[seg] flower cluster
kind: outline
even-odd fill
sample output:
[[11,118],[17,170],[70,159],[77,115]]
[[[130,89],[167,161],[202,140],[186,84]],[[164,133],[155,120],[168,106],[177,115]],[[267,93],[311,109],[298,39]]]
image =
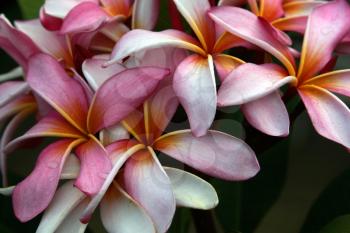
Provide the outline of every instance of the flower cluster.
[[[246,180],[256,175],[260,168],[254,152],[245,141],[225,133],[211,129],[218,107],[239,106],[247,122],[253,127],[269,136],[284,137],[289,134],[290,121],[285,102],[290,93],[298,94],[306,109],[316,130],[319,134],[350,149],[350,110],[334,93],[350,97],[350,70],[332,71],[336,62],[335,54],[350,54],[350,5],[344,0],[325,1],[277,0],[222,0],[218,2],[205,0],[168,0],[171,30],[155,31],[160,5],[159,0],[47,0],[40,10],[40,19],[14,22],[14,27],[4,15],[0,15],[0,46],[19,64],[19,68],[0,76],[0,122],[7,122],[0,141],[0,162],[4,188],[0,189],[1,194],[12,195],[14,212],[19,221],[26,222],[44,212],[37,232],[83,232],[96,208],[100,208],[102,223],[108,232],[126,232],[165,233],[170,226],[177,206],[204,209],[214,208],[218,203],[218,197],[213,187],[203,179],[186,171],[162,165],[156,152],[165,154],[196,170],[218,178],[234,181]],[[38,156],[35,167],[29,176],[14,186],[8,186],[6,157],[23,144],[35,138],[56,137]],[[172,131],[169,125],[180,104],[187,115],[190,128]],[[37,122],[23,135],[13,138],[20,124],[33,113]],[[296,32],[304,37],[301,52],[294,48],[289,32]],[[239,49],[246,54],[255,54],[254,58],[244,57]]]

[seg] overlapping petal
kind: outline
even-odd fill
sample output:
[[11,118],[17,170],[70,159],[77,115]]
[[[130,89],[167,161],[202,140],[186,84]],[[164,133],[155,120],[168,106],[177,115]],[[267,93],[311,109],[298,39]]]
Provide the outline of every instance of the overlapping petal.
[[[214,21],[221,26],[231,33],[261,48],[270,53],[280,60],[285,66],[288,70],[291,75],[294,75],[295,71],[295,66],[293,57],[289,50],[287,46],[279,40],[279,36],[276,30],[267,22],[263,19],[258,17],[252,13],[246,10],[240,8],[234,7],[224,6],[211,9],[209,14]],[[233,14],[236,17],[232,17]]]
[[174,90],[180,102],[184,108],[188,116],[192,131],[196,136],[200,136],[204,135],[211,125],[214,119],[216,111],[216,104],[217,100],[216,93],[216,86],[214,68],[212,57],[209,55],[207,59],[204,58],[196,54],[194,54],[186,58],[177,68],[174,75],[174,80],[173,84]]
[[244,64],[245,62],[240,59],[229,55],[223,54],[219,54],[214,57],[214,62],[216,70],[218,73],[221,80],[222,81],[224,81],[230,72],[231,72],[237,67],[240,65]]
[[160,80],[161,80],[169,74],[168,70],[160,68],[144,67],[140,68],[129,69],[119,73],[105,82],[96,93],[89,111],[88,122],[88,127],[89,131],[94,133],[101,129],[114,125],[123,119],[129,114],[135,110],[142,104],[145,99],[150,96],[157,86]]
[[282,86],[290,82],[295,81],[295,77],[287,76],[287,73],[280,67],[278,65],[272,64],[257,65],[249,63],[241,65],[229,74],[222,84],[218,92],[218,102],[219,106],[224,106],[237,105],[250,102],[267,95],[277,90]]
[[77,140],[70,140],[62,140],[49,145],[45,150],[43,150],[39,157],[35,168],[29,176],[15,187],[13,194],[13,206],[16,217],[23,222],[30,220],[46,209],[53,197],[59,181],[61,171],[66,158],[74,146],[81,142]]
[[143,208],[126,193],[117,183],[113,183],[112,185],[106,194],[101,204],[101,219],[104,226],[108,232],[119,233],[132,233],[136,232],[151,233],[155,233],[156,231],[152,221]]
[[181,13],[193,30],[194,31],[205,50],[210,50],[213,46],[215,42],[215,33],[213,33],[214,25],[213,21],[211,21],[206,12],[211,8],[210,4],[208,0],[199,0],[195,1],[181,0],[174,0],[174,2]]
[[27,83],[23,81],[8,81],[1,84],[0,85],[0,107],[2,107],[6,104],[14,99],[19,96],[26,93],[27,92],[29,92],[29,87]]
[[250,147],[241,140],[230,135],[217,131],[210,130],[205,136],[199,137],[194,137],[189,130],[185,130],[181,131],[176,131],[172,133],[166,134],[159,138],[154,144],[154,148],[196,169],[212,176],[228,180],[244,180],[253,177],[259,170],[259,165],[254,153]]
[[93,2],[97,4],[99,3],[99,0],[59,0],[61,1],[53,0],[45,0],[44,8],[46,13],[50,15],[55,17],[62,18],[62,19],[76,6],[83,2]]
[[55,109],[69,122],[82,132],[86,132],[86,118],[88,110],[88,102],[84,90],[78,82],[72,78],[69,77],[63,68],[56,60],[48,55],[43,54],[39,54],[32,57],[29,62],[29,68],[27,77],[29,86]]
[[299,66],[298,77],[303,80],[307,80],[319,72],[328,62],[331,58],[333,51],[339,42],[343,39],[350,29],[350,26],[347,20],[350,18],[350,5],[344,0],[336,0],[320,6],[315,9],[310,15],[305,35],[302,49],[300,65]]
[[157,232],[162,233],[166,232],[170,225],[175,212],[175,208],[176,208],[174,195],[172,191],[171,183],[163,168],[159,163],[159,161],[146,150],[140,151],[130,158],[126,164],[124,172],[124,178],[125,188],[129,195],[143,207],[154,222]]
[[72,33],[91,32],[96,30],[104,24],[110,17],[98,4],[91,2],[87,1],[80,4],[76,6],[69,12],[65,18],[61,28],[60,33],[65,34]]
[[28,59],[33,55],[40,52],[40,50],[33,42],[30,38],[18,30],[13,27],[9,21],[4,15],[0,15],[0,48],[4,49],[7,53],[15,59],[17,63],[19,63],[26,70]]
[[109,158],[108,159],[108,154],[101,144],[99,144],[95,139],[91,139],[88,141],[81,145],[76,149],[76,153],[81,163],[79,175],[76,180],[74,184],[77,187],[86,194],[90,196],[96,195],[99,191],[112,168],[112,164]]
[[154,32],[138,29],[137,30],[133,30],[124,35],[116,45],[113,50],[111,57],[111,59],[107,64],[111,64],[119,61],[128,56],[132,54],[140,51],[152,49],[169,46],[187,49],[200,54],[206,55],[204,51],[200,47],[200,46],[196,40],[190,36],[182,32],[174,30],[169,30],[158,32]]
[[82,200],[86,197],[83,193],[73,186],[73,181],[69,181],[60,187],[53,198],[51,203],[46,210],[36,231],[38,233],[56,232],[57,229],[64,220],[73,209],[77,207]]

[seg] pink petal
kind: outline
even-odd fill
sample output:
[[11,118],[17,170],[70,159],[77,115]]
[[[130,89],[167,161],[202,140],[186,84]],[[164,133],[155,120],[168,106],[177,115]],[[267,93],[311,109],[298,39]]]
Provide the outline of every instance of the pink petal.
[[[152,221],[143,208],[128,195],[117,183],[113,183],[108,192],[101,203],[101,219],[104,226],[108,232],[119,233],[133,232],[152,233],[156,232]],[[118,219],[118,221],[114,220]]]
[[289,17],[281,18],[272,22],[272,25],[276,28],[282,31],[288,31],[297,32],[301,34],[304,34],[306,29],[308,17],[306,16],[301,16],[297,17]]
[[[289,51],[288,47],[278,39],[278,35],[275,29],[267,22],[263,19],[258,17],[246,10],[240,8],[224,6],[222,7],[211,9],[209,14],[214,21],[221,26],[231,33],[265,50],[273,55],[281,61],[286,67],[291,75],[294,75],[295,71],[294,65],[294,60],[292,55]],[[233,14],[236,17],[232,17]]]
[[0,107],[1,107],[8,103],[17,97],[28,92],[29,92],[29,87],[27,83],[23,81],[8,81],[0,84]]
[[198,0],[194,1],[182,0],[173,0],[182,15],[186,20],[193,30],[194,31],[205,50],[210,50],[213,46],[215,42],[215,27],[213,21],[208,17],[207,12],[211,7],[208,0]]
[[327,73],[322,74],[306,81],[305,84],[310,85],[315,85],[322,88],[329,90],[329,91],[344,95],[350,97],[350,70],[337,70],[339,71],[335,71]]
[[0,15],[0,48],[4,49],[7,53],[15,59],[17,63],[19,63],[26,70],[28,58],[39,52],[40,52],[39,48],[35,45],[31,39],[23,33],[12,27],[11,23],[8,20],[4,15]]
[[129,69],[122,72],[107,80],[98,90],[95,96],[90,109],[88,119],[88,126],[89,132],[96,132],[103,128],[111,126],[119,122],[144,102],[156,88],[160,80],[168,75],[168,70],[159,68],[143,67],[145,68],[139,68]]
[[235,57],[229,55],[223,54],[219,54],[214,57],[214,61],[215,67],[217,71],[222,82],[225,80],[229,73],[231,73],[234,69],[240,65],[245,63],[245,62]]
[[157,232],[164,233],[166,232],[170,225],[175,212],[175,199],[172,190],[170,181],[161,165],[156,157],[153,157],[148,151],[144,150],[137,153],[126,163],[124,174],[125,179],[124,180],[126,190],[129,195],[143,207],[154,222]]
[[16,21],[15,24],[17,28],[31,38],[42,51],[49,54],[53,56],[58,60],[63,60],[68,65],[72,65],[73,63],[71,52],[68,46],[66,37],[60,35],[56,32],[46,30],[42,25],[39,20],[28,20],[26,21]]
[[260,2],[260,16],[270,22],[274,20],[279,18],[284,15],[284,13],[283,0],[264,0]]
[[154,32],[138,29],[129,32],[124,35],[119,41],[114,48],[111,56],[111,60],[105,65],[108,65],[120,61],[124,58],[132,54],[140,51],[171,46],[171,47],[175,47],[187,49],[197,53],[203,54],[206,57],[206,53],[200,48],[200,46],[196,40],[188,35],[182,32],[174,30],[168,30],[160,32]]
[[61,18],[58,18],[47,14],[45,11],[44,7],[41,7],[40,12],[40,21],[43,26],[44,27],[48,30],[52,31],[56,31],[60,29],[62,25],[63,21]]
[[309,17],[308,25],[305,33],[298,75],[299,78],[305,80],[311,77],[320,71],[328,62],[332,58],[332,53],[336,46],[347,33],[350,29],[348,21],[350,17],[350,5],[344,0],[336,0],[338,1],[333,1],[315,8]]
[[160,4],[159,0],[135,0],[133,8],[132,21],[132,28],[135,29],[141,29],[150,30],[154,29],[155,26],[157,22],[159,12],[159,8]]
[[174,75],[174,82],[173,84],[174,90],[186,112],[188,116],[192,131],[196,136],[200,136],[204,135],[211,125],[214,119],[216,111],[216,101],[217,103],[215,77],[212,57],[210,55],[207,59],[195,54],[186,58],[177,68]]
[[84,211],[80,218],[83,223],[88,223],[94,211],[105,195],[107,191],[112,185],[112,183],[120,170],[128,158],[138,151],[144,149],[144,145],[140,144],[133,146],[127,141],[122,141],[111,145],[107,148],[109,157],[111,158],[114,157],[114,161],[113,167],[106,177],[100,189],[96,195],[92,198],[87,207]]
[[86,59],[83,64],[82,69],[85,77],[90,85],[95,91],[108,79],[126,69],[125,68],[125,67],[117,63],[107,67],[103,67],[103,63],[104,65],[108,60],[104,58],[98,57],[94,57],[90,59]]
[[66,158],[69,154],[72,148],[76,145],[78,141],[70,140],[62,140],[49,145],[46,149],[43,150],[38,159],[34,170],[29,176],[15,187],[13,194],[13,206],[16,217],[22,222],[25,222],[30,220],[47,208],[53,197],[59,181],[61,171]]
[[45,0],[44,8],[46,13],[52,16],[63,19],[73,8],[83,2],[93,2],[97,4],[99,3],[99,0],[58,0],[60,1],[54,0]]
[[350,112],[346,105],[337,97],[326,90],[315,86],[303,86],[298,90],[307,110],[313,124],[317,132],[321,135],[331,140],[339,143],[348,148],[350,148],[350,129],[349,124],[350,116]]
[[246,180],[256,175],[260,168],[254,153],[250,147],[241,140],[230,135],[217,131],[209,130],[205,136],[199,137],[194,137],[188,129],[167,134],[158,139],[154,144],[154,148],[190,166],[200,171],[213,176],[227,180]]
[[81,163],[81,167],[79,175],[74,185],[87,195],[92,196],[98,193],[102,186],[105,180],[112,168],[112,165],[106,150],[98,143],[94,139],[90,139],[89,141],[81,145],[76,149],[76,153]]
[[242,110],[247,121],[254,127],[264,133],[273,136],[287,136],[289,133],[289,125],[290,125],[288,112],[278,92],[274,92],[266,96],[251,102],[247,103],[242,106]]
[[74,34],[84,32],[88,32],[95,31],[105,23],[110,17],[98,4],[91,2],[83,2],[72,9],[65,18],[62,27],[60,31],[61,34],[66,34],[70,33]]
[[116,16],[117,15],[121,15],[124,17],[128,17],[131,13],[132,3],[133,5],[134,0],[100,0],[100,1],[105,9],[112,15]]
[[88,110],[88,103],[83,89],[79,83],[73,79],[69,77],[65,71],[56,60],[49,56],[44,54],[39,54],[31,58],[29,64],[29,68],[27,76],[29,86],[44,99],[70,123],[81,131],[85,133],[86,123],[86,118]]
[[66,120],[56,113],[53,113],[43,118],[30,129],[26,133],[12,141],[8,145],[6,148],[7,151],[10,151],[19,144],[27,140],[40,137],[51,137],[74,138],[80,138],[84,137],[81,132],[69,124]]
[[218,92],[218,105],[223,106],[237,105],[253,101],[261,97],[268,95],[287,83],[292,82],[295,78],[287,75],[285,71],[280,67],[278,65],[272,64],[257,65],[249,63],[247,63],[240,66],[233,71],[228,76],[224,81],[221,86]]
[[245,0],[219,0],[218,6],[226,6],[224,5],[233,6],[239,6],[245,3],[247,1]]

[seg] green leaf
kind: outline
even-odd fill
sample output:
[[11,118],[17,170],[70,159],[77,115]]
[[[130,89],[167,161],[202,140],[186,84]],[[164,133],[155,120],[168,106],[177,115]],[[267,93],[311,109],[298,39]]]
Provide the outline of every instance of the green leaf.
[[338,217],[332,221],[323,228],[320,233],[345,233],[350,232],[350,215],[345,215]]
[[43,5],[44,1],[45,0],[18,0],[18,3],[19,5],[24,19],[29,19],[38,18],[39,14],[40,7]]
[[[303,226],[301,233],[315,233],[319,232],[325,225],[337,217],[350,213],[350,174],[350,169],[348,169],[330,183],[320,195],[311,208],[309,213]],[[342,233],[341,231],[337,233]]]

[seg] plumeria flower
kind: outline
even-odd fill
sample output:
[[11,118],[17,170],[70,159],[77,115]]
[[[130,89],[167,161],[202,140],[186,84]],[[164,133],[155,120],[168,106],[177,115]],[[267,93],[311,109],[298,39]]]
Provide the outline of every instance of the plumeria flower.
[[[348,148],[350,147],[350,139],[348,123],[350,119],[350,113],[348,108],[338,97],[330,92],[334,92],[342,95],[349,96],[348,90],[349,88],[348,79],[350,74],[350,70],[340,70],[326,73],[322,73],[323,68],[327,65],[332,58],[332,53],[340,41],[346,36],[350,29],[350,25],[346,22],[350,15],[350,8],[348,3],[343,0],[336,0],[315,8],[312,12],[309,17],[302,49],[299,69],[294,71],[290,67],[288,73],[280,69],[283,68],[270,64],[259,65],[249,64],[244,64],[232,72],[223,83],[219,91],[218,103],[222,106],[235,105],[246,103],[252,101],[257,101],[254,106],[265,108],[265,115],[259,115],[265,119],[266,125],[255,125],[268,132],[270,127],[275,127],[275,122],[269,121],[269,117],[274,111],[278,116],[278,110],[282,108],[283,102],[273,102],[270,97],[283,84],[290,82],[295,86],[307,110],[313,124],[317,132],[321,135],[329,139],[339,143]],[[232,33],[237,34],[236,20],[232,16],[231,8],[219,8],[213,10],[210,14],[215,21]],[[270,102],[270,105],[260,106],[259,102],[262,98]],[[275,55],[283,64],[284,57],[279,57]],[[268,39],[264,41],[268,44]]]
[[10,150],[24,140],[37,137],[46,137],[50,136],[63,138],[45,148],[39,156],[35,169],[28,177],[16,186],[13,193],[13,204],[16,217],[22,221],[28,221],[45,209],[50,202],[56,189],[62,169],[67,157],[74,148],[81,165],[80,172],[75,184],[81,191],[91,196],[97,193],[112,165],[104,148],[94,135],[104,128],[111,126],[121,120],[140,105],[152,92],[156,87],[159,81],[167,75],[168,71],[164,69],[147,67],[127,70],[112,78],[95,94],[93,98],[89,98],[80,83],[68,76],[62,66],[53,58],[44,54],[37,54],[30,59],[28,67],[27,81],[33,91],[42,97],[58,113],[52,113],[43,118],[25,134],[7,145],[6,150]]
[[[168,30],[160,32],[154,32],[142,30],[133,30],[123,36],[117,44],[113,51],[111,60],[109,64],[119,61],[133,53],[143,50],[168,46],[178,47],[190,50],[195,53],[185,59],[177,68],[174,75],[174,90],[186,112],[189,117],[192,132],[197,136],[204,135],[210,126],[215,116],[217,99],[214,66],[215,65],[220,77],[223,78],[234,68],[244,63],[243,61],[235,57],[221,53],[226,49],[239,44],[243,41],[232,36],[222,37],[216,41],[215,25],[211,19],[207,16],[207,12],[210,8],[210,3],[206,0],[187,1],[177,0],[174,1],[182,15],[183,15],[194,31],[199,41],[184,33],[176,30]],[[286,53],[287,55],[292,56],[284,44],[274,37],[275,36],[264,34],[262,35],[273,39],[273,45]]]
[[[158,232],[165,232],[170,224],[175,210],[174,191],[169,178],[161,166],[154,151],[160,151],[196,169],[219,178],[230,180],[244,180],[253,176],[258,172],[259,167],[253,151],[242,141],[229,135],[216,131],[209,131],[207,135],[198,138],[193,136],[190,130],[183,130],[172,132],[162,135],[167,126],[175,113],[179,103],[172,87],[171,79],[163,79],[152,96],[144,103],[142,108],[135,111],[122,121],[122,125],[127,129],[132,138],[124,141],[123,155],[118,156],[112,171],[108,176],[99,194],[94,197],[81,218],[84,222],[89,219],[93,211],[99,203],[112,183],[120,168],[124,165],[124,183],[126,192],[138,203],[144,208],[151,218]],[[133,62],[137,62],[139,66],[161,64],[173,71],[184,56],[180,49],[149,49],[142,57],[133,57]],[[114,72],[118,64],[102,69],[101,64],[106,61],[101,58],[101,60],[91,59],[85,63],[85,74],[91,85],[96,89],[104,82],[105,78],[110,76],[109,72]],[[198,208],[203,208],[201,200],[191,202],[191,198],[183,200],[188,194],[180,198],[175,195],[177,202],[189,207]],[[110,144],[107,149],[115,147],[120,151],[120,142]],[[147,179],[155,174],[159,179]],[[186,192],[201,196],[196,191]],[[184,172],[178,171],[174,173],[182,174]],[[191,189],[196,189],[195,183]],[[198,184],[198,188],[203,186]],[[115,153],[111,150],[110,154]]]

